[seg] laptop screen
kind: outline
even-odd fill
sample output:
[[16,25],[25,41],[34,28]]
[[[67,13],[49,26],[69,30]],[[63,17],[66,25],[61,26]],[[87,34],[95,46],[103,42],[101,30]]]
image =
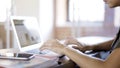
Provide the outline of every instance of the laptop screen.
[[40,30],[37,20],[35,19],[37,18],[31,17],[22,17],[18,16],[20,17],[13,17],[11,18],[12,22],[13,30],[17,40],[18,47],[19,47],[21,51],[26,51],[31,50],[35,48],[40,47],[41,40],[40,33],[39,29]]

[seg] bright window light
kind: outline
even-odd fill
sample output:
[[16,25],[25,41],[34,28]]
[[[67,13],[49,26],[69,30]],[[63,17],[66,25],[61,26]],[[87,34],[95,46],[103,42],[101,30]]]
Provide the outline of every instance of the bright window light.
[[97,21],[103,21],[104,19],[104,11],[105,13],[104,8],[104,2],[101,0],[69,0],[69,20],[71,21],[75,20],[73,21],[88,21],[92,22]]

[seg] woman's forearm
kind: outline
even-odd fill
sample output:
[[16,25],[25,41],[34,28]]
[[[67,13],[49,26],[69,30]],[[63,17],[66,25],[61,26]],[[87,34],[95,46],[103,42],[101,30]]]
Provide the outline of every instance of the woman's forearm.
[[111,49],[111,46],[114,40],[114,39],[101,43],[92,45],[87,45],[87,49],[90,50],[98,51],[105,50],[106,51]]
[[[103,68],[104,64],[104,61],[99,59],[90,57],[80,52],[77,52],[77,51],[70,48],[64,48],[63,51],[64,49],[64,54],[70,58],[72,59],[70,60],[72,60],[82,68]],[[78,59],[79,59],[79,60],[78,61]]]

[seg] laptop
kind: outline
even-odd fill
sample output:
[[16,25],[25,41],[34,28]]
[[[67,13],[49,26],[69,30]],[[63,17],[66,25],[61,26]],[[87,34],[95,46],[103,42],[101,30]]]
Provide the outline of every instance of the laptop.
[[39,24],[38,23],[36,18],[34,17],[19,16],[11,16],[11,23],[15,37],[16,44],[13,45],[18,46],[19,51],[22,52],[34,53],[38,53],[41,51],[39,49],[42,45],[42,37],[41,39],[42,36],[40,32]]
[[35,17],[31,17],[17,16],[11,16],[11,23],[13,30],[15,38],[14,42],[16,42],[15,46],[17,46],[20,52],[14,53],[10,52],[12,53],[4,53],[2,54],[1,52],[0,57],[0,59],[10,59],[14,60],[12,59],[17,60],[29,60],[33,58],[34,58],[35,54],[42,54],[50,56],[54,54],[54,55],[58,55],[57,54],[53,52],[48,50],[40,51],[39,49],[42,45],[43,44],[41,36],[42,36],[40,32],[39,24],[38,23],[36,18]]

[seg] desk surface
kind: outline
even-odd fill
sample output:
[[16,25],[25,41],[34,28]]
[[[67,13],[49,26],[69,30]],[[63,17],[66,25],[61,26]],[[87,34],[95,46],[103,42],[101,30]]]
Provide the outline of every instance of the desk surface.
[[[50,56],[44,55],[40,55],[36,54],[35,56],[36,57],[28,61],[15,60],[11,60],[7,59],[9,60],[4,59],[0,59],[0,66],[2,66],[6,68],[49,68],[57,64],[57,62],[55,62],[59,59],[55,56],[52,56],[48,55]],[[17,50],[15,49],[1,49],[0,52],[1,53],[11,52],[12,50],[12,52]]]

